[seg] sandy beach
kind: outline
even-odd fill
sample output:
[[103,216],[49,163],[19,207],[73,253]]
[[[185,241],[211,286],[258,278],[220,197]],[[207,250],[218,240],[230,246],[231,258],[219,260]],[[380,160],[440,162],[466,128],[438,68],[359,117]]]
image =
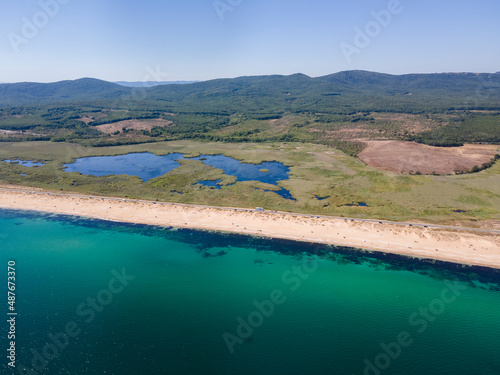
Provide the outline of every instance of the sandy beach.
[[274,212],[258,212],[253,209],[222,208],[154,202],[124,200],[120,198],[95,197],[60,194],[37,189],[14,186],[0,186],[0,208],[25,209],[111,220],[115,221],[231,232],[277,238],[337,245],[398,254],[414,257],[440,260],[463,264],[500,268],[500,234],[491,232],[483,232],[404,225],[377,221],[373,222],[340,218],[324,217]]

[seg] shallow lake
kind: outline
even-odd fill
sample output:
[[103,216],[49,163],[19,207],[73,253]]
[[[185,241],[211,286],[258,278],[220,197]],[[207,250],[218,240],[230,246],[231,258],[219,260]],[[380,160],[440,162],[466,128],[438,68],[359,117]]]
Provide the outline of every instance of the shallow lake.
[[[87,175],[101,176],[126,174],[125,175],[137,176],[145,182],[149,180],[163,175],[181,166],[178,160],[198,160],[207,165],[223,170],[226,175],[235,176],[238,181],[257,181],[277,186],[279,181],[289,179],[289,168],[280,162],[269,161],[258,164],[251,164],[242,162],[233,158],[222,155],[203,155],[193,158],[187,158],[178,152],[160,156],[150,153],[131,153],[125,155],[88,157],[77,159],[74,163],[64,165],[66,172],[78,172]],[[288,190],[282,188],[278,191],[271,191],[287,199],[294,199]],[[198,181],[201,185],[220,188],[216,181]]]

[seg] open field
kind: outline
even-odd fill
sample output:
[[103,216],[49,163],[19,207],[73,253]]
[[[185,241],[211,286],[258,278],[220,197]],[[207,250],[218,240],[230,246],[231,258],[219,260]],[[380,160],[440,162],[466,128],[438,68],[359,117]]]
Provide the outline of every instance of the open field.
[[494,157],[499,147],[495,145],[474,145],[470,144],[459,147],[454,147],[438,148],[412,142],[392,141],[367,141],[368,147],[359,154],[360,159],[370,166],[388,172],[402,173],[419,172],[423,174],[453,174],[457,171],[463,171],[470,170],[474,165],[479,166],[490,161]]
[[[404,175],[377,170],[342,152],[322,145],[297,143],[262,143],[256,144],[202,143],[191,141],[176,141],[135,145],[95,148],[66,143],[38,142],[0,143],[0,160],[11,159],[33,160],[47,162],[44,166],[31,168],[0,162],[0,180],[4,183],[78,193],[103,195],[173,202],[248,208],[262,207],[271,210],[350,217],[450,224],[471,227],[498,228],[500,221],[500,162],[486,170],[473,174],[442,176]],[[196,156],[200,154],[222,154],[250,163],[276,160],[290,167],[290,179],[279,182],[281,186],[289,190],[297,201],[286,200],[274,193],[255,189],[257,184],[250,182],[239,182],[231,186],[223,186],[220,190],[195,185],[198,180],[222,178],[223,185],[234,181],[217,168],[209,168],[201,162],[187,160],[178,169],[145,183],[137,177],[124,175],[97,177],[65,172],[61,167],[79,157],[124,154],[132,152],[150,152],[160,155],[176,152],[189,156]],[[368,206],[358,206],[359,202],[365,202]],[[319,201],[315,196],[326,198]]]
[[148,120],[126,120],[108,124],[95,126],[97,127],[95,128],[104,133],[108,134],[112,134],[116,132],[122,132],[123,129],[134,130],[150,130],[156,127],[162,127],[167,126],[172,124],[172,122],[161,119],[150,119]]

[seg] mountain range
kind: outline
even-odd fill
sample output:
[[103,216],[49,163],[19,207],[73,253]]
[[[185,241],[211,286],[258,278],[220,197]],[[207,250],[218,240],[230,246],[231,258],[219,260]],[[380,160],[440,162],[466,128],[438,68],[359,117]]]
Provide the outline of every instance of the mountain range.
[[231,79],[220,79],[186,84],[174,83],[142,88],[139,96],[134,92],[137,88],[115,83],[89,78],[51,83],[20,83],[0,84],[0,107],[11,107],[74,102],[86,102],[94,105],[142,108],[177,111],[196,111],[206,113],[226,113],[256,112],[269,113],[298,112],[345,112],[361,110],[400,111],[438,111],[461,108],[500,109],[500,73],[451,73],[394,75],[363,71],[347,71],[314,78],[302,74],[240,77]]

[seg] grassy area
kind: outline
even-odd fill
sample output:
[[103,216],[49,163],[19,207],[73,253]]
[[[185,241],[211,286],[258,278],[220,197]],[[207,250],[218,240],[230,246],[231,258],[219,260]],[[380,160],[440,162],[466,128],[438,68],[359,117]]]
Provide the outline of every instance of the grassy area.
[[[74,144],[43,142],[28,142],[0,143],[0,159],[15,159],[45,161],[46,165],[32,168],[0,162],[0,182],[64,191],[186,203],[243,207],[263,207],[268,209],[339,216],[373,218],[404,221],[415,220],[436,223],[464,223],[470,226],[477,225],[482,220],[500,220],[500,167],[498,163],[490,169],[475,174],[451,176],[406,176],[378,171],[367,166],[357,159],[324,145],[299,143],[202,143],[191,141],[175,141],[135,145],[91,148]],[[223,154],[248,163],[259,163],[265,161],[279,161],[290,167],[290,179],[278,183],[291,192],[297,201],[286,200],[272,192],[265,192],[256,188],[273,188],[256,182],[235,182],[235,178],[224,174],[220,169],[210,167],[199,161],[191,160],[181,161],[181,167],[163,176],[144,182],[137,177],[124,175],[99,177],[82,175],[63,171],[62,166],[80,157],[126,154],[130,152],[151,152],[158,155],[179,152],[187,156],[196,156],[200,154]],[[195,184],[200,180],[215,180],[221,179],[221,190]],[[366,207],[356,205],[361,202],[366,203]],[[319,201],[315,196],[326,198]]]

